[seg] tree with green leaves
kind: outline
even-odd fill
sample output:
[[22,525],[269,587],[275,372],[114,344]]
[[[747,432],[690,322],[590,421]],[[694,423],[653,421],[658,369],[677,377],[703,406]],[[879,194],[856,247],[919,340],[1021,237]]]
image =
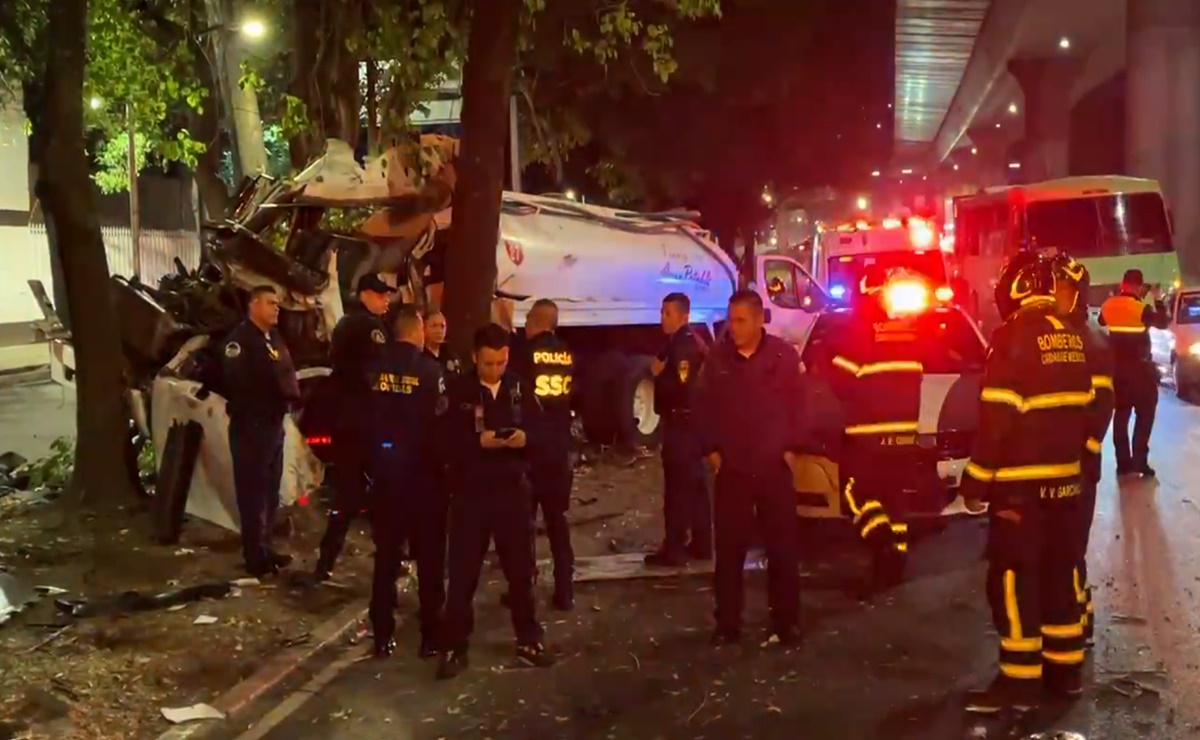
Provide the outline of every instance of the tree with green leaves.
[[[204,109],[206,86],[196,75],[193,54],[199,17],[193,0],[163,0],[159,6],[143,0],[11,0],[0,5],[0,94],[22,99],[30,124],[30,163],[36,179],[35,194],[45,215],[58,306],[70,317],[77,376],[77,448],[73,487],[96,505],[133,496],[125,458],[129,414],[125,406],[124,367],[118,318],[111,294],[108,263],[93,199],[86,131],[98,129],[111,140],[132,129],[142,145],[140,154],[193,163],[206,144],[193,139],[187,124]],[[99,180],[102,189],[127,188],[128,170],[102,146],[101,165],[107,153],[115,169],[101,169]]]
[[57,0],[40,7],[23,0],[4,4],[0,13],[0,38],[4,47],[2,79],[9,85],[37,91],[25,104],[35,112],[31,156],[37,167],[36,195],[44,208],[52,257],[59,261],[68,304],[76,320],[74,324],[74,350],[77,362],[77,444],[72,487],[95,505],[132,497],[132,483],[124,464],[129,418],[124,404],[120,342],[115,305],[111,299],[107,259],[93,201],[84,135],[85,83],[89,0]]

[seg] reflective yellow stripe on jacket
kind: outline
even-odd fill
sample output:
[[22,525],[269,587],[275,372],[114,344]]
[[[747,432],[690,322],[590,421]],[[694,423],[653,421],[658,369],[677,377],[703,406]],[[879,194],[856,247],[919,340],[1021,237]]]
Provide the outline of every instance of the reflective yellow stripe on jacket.
[[922,363],[914,361],[888,361],[873,363],[859,364],[839,355],[833,358],[832,364],[858,377],[891,372],[913,372],[920,373],[924,372]]
[[980,397],[981,401],[1008,405],[1023,413],[1031,411],[1058,408],[1087,406],[1095,399],[1095,383],[1093,378],[1093,389],[1087,392],[1076,391],[1051,393],[1025,397],[1009,389],[993,387],[986,387],[982,389]]

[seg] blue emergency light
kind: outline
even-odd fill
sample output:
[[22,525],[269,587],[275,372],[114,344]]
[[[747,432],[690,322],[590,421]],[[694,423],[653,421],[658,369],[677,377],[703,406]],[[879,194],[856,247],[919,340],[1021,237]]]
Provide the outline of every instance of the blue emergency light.
[[841,299],[845,297],[846,293],[846,287],[842,285],[832,285],[829,292],[831,296],[836,299]]

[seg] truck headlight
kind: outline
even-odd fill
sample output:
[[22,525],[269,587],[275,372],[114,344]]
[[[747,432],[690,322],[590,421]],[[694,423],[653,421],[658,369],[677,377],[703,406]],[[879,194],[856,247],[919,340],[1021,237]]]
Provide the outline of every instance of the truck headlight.
[[1191,345],[1188,349],[1189,354],[1194,357],[1200,357],[1200,342],[1196,342]]

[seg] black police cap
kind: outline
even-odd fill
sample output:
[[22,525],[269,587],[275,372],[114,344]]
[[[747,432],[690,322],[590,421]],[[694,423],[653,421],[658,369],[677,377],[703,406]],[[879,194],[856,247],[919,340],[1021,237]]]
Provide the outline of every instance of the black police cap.
[[390,285],[386,282],[376,273],[369,273],[359,278],[356,287],[356,292],[361,293],[365,291],[388,294],[398,292],[396,288]]

